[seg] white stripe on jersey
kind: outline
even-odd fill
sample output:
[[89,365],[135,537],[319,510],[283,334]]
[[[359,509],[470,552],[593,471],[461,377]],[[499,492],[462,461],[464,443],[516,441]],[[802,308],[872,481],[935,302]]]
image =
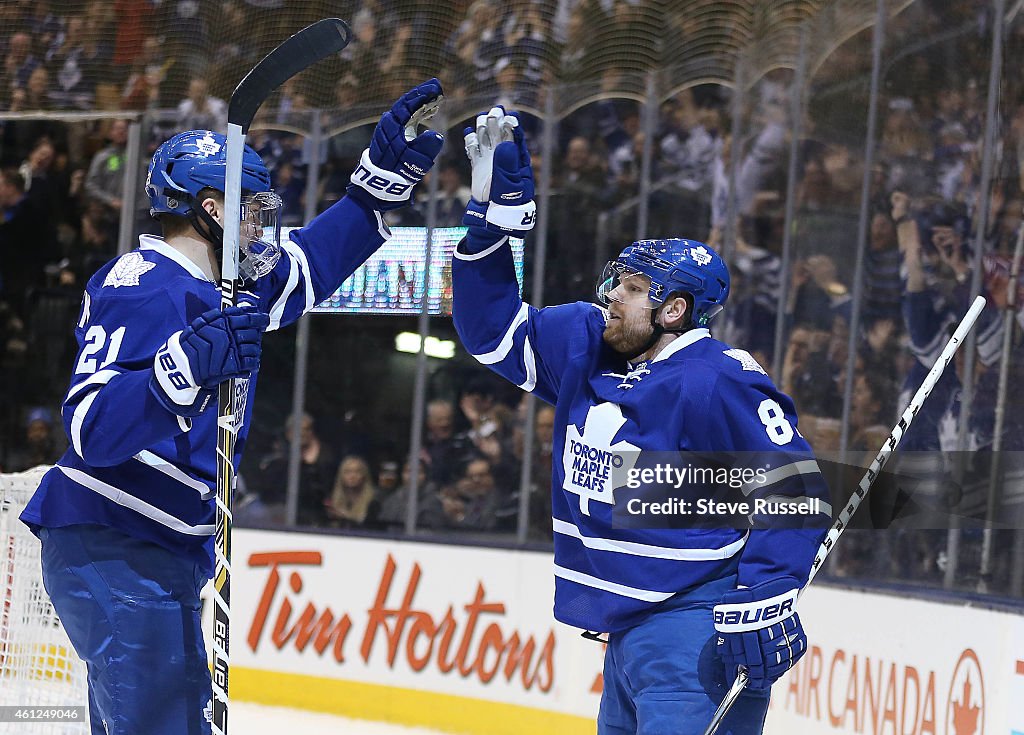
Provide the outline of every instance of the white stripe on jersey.
[[639,589],[607,581],[573,570],[554,564],[554,576],[586,586],[643,601],[654,603],[666,600],[673,596],[676,592],[661,592]]
[[384,220],[381,212],[377,210],[372,210],[375,216],[378,232],[384,240],[385,242],[391,239],[392,234],[388,226]]
[[721,548],[680,548],[662,547],[640,543],[585,536],[575,524],[553,518],[553,532],[578,539],[589,549],[652,558],[682,561],[703,561],[727,559],[731,557],[743,548],[747,540],[747,535]]
[[456,259],[467,261],[473,261],[481,259],[496,251],[509,241],[507,236],[502,238],[498,242],[478,253],[469,254],[467,253],[462,253],[456,248],[453,254]]
[[481,364],[488,365],[500,362],[507,357],[513,346],[515,333],[519,326],[527,321],[529,313],[530,306],[524,302],[510,325],[503,336],[497,348],[490,352],[479,355],[473,355]]
[[80,458],[84,460],[81,435],[82,426],[91,407],[99,391],[93,391],[81,401],[74,411],[71,423],[71,439],[73,448]]
[[526,392],[532,392],[536,386],[537,381],[536,358],[530,342],[529,337],[526,337],[524,344],[524,366],[526,377],[526,381],[518,386]]
[[212,536],[216,527],[212,524],[192,526],[156,507],[151,505],[128,493],[101,481],[79,470],[59,465],[55,466],[70,479],[78,484],[103,496],[115,503],[138,513],[177,532],[195,536]]
[[112,378],[120,373],[115,370],[108,369],[101,370],[71,388],[65,399],[65,403],[87,387],[103,385],[109,382]]
[[294,256],[285,249],[285,253],[288,257],[290,266],[286,282],[281,293],[269,311],[270,322],[266,330],[267,332],[276,330],[280,327],[287,301],[298,286],[300,269]]
[[293,256],[293,263],[297,264],[301,272],[305,287],[305,300],[303,313],[307,312],[315,306],[315,297],[309,264],[306,254],[302,249],[290,241],[282,244],[283,249],[288,255]]
[[215,496],[216,490],[211,488],[201,481],[191,477],[168,461],[147,450],[143,450],[134,456],[134,459],[197,491],[204,501]]

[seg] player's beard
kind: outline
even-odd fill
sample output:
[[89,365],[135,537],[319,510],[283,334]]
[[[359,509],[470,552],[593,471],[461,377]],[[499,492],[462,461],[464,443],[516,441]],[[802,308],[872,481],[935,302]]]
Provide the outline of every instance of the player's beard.
[[650,311],[643,309],[614,318],[610,313],[603,335],[604,342],[617,352],[630,358],[636,356],[651,339],[653,332]]

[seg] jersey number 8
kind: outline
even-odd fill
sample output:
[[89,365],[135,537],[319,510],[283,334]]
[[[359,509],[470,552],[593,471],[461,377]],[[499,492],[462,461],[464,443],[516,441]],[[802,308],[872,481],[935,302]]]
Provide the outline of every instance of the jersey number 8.
[[785,415],[780,405],[774,399],[764,399],[758,407],[758,415],[765,427],[766,433],[773,443],[781,446],[789,443],[794,435],[794,430]]

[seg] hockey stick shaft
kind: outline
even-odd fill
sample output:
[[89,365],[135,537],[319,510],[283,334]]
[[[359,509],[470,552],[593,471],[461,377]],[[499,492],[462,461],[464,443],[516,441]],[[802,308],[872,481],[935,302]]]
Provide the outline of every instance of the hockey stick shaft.
[[[810,570],[807,585],[814,578],[833,549],[836,542],[848,526],[854,514],[907,431],[915,417],[954,357],[957,350],[976,322],[986,304],[985,297],[978,296],[975,300],[947,343],[903,413],[898,423],[887,438],[818,549]],[[748,680],[748,672],[741,666],[733,684],[716,711],[704,735],[714,735],[731,708],[745,688]],[[806,584],[800,594],[807,589]]]
[[[237,86],[229,101],[226,157],[224,234],[221,267],[221,309],[237,304],[242,167],[246,134],[260,106],[274,89],[303,70],[347,46],[351,37],[350,29],[344,21],[332,18],[319,21],[296,33],[273,50],[253,68]],[[235,479],[233,460],[235,441],[245,408],[244,401],[236,400],[236,381],[232,379],[221,384],[218,391],[217,456],[217,492],[216,497],[213,656],[213,732],[217,735],[227,735],[228,720],[231,565],[232,495]]]

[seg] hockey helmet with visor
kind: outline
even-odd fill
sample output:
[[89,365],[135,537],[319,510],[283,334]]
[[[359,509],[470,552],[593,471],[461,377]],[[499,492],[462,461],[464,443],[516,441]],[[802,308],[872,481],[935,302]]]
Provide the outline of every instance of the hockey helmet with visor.
[[[193,130],[177,134],[162,144],[154,154],[147,173],[146,190],[151,202],[150,214],[156,217],[167,215],[187,217],[201,236],[212,241],[218,253],[223,248],[223,229],[198,202],[199,193],[207,187],[223,193],[225,187],[226,165],[226,138],[222,133],[206,130]],[[280,215],[282,200],[270,187],[270,174],[258,153],[246,144],[243,154],[242,167],[242,200],[239,214],[240,224],[239,248],[240,254],[239,271],[243,277],[251,280],[269,273],[280,258]],[[198,226],[197,220],[201,220],[207,225],[209,235]]]

